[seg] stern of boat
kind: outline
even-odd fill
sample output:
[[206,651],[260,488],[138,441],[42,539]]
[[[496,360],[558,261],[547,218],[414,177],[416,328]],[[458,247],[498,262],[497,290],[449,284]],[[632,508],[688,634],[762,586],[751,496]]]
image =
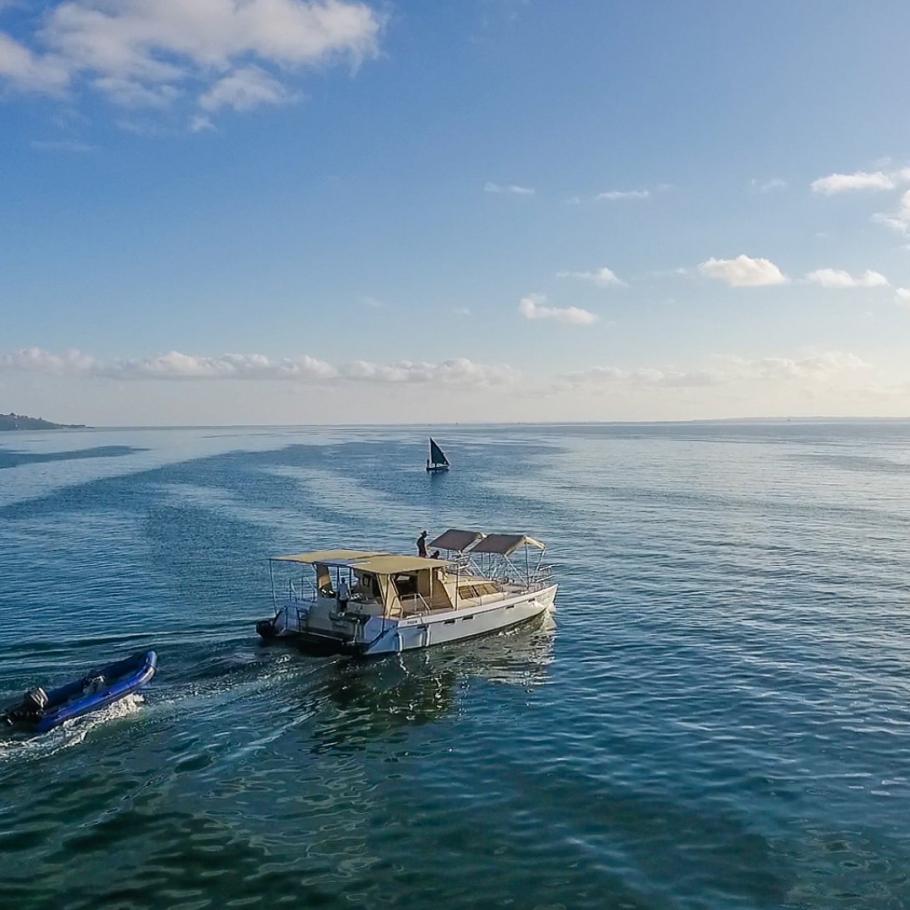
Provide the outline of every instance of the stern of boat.
[[289,604],[278,611],[273,618],[259,621],[256,628],[259,635],[265,640],[290,639],[339,652],[357,654],[362,653],[395,622],[357,609],[353,602],[349,610],[341,611],[335,598],[317,596],[309,606],[304,607],[294,604]]

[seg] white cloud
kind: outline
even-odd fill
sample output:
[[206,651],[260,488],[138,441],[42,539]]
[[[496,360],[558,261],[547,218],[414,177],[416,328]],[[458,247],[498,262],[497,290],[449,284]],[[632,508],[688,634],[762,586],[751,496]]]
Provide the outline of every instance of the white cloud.
[[87,153],[95,150],[97,148],[90,144],[76,140],[32,140],[30,143],[31,148],[39,151],[81,153]]
[[237,69],[215,82],[199,99],[199,107],[211,113],[227,107],[240,112],[247,111],[259,106],[284,104],[293,101],[294,97],[282,84],[260,68],[255,66],[248,66]]
[[849,352],[835,351],[828,351],[795,358],[791,357],[770,357],[755,359],[733,358],[718,358],[719,362],[726,363],[730,378],[746,380],[755,378],[775,381],[806,380],[822,382],[829,382],[839,376],[868,370],[871,366],[857,355]]
[[625,282],[619,279],[613,271],[607,267],[603,267],[589,271],[561,271],[557,273],[557,278],[565,278],[576,279],[593,283],[601,287],[620,286],[625,286]]
[[711,258],[699,264],[699,272],[706,277],[722,281],[732,287],[754,287],[785,284],[788,280],[777,265],[765,258],[754,258],[744,255],[740,255],[733,259],[721,259]]
[[777,177],[764,180],[752,179],[750,184],[753,190],[759,193],[766,194],[778,190],[785,189],[788,185],[787,181]]
[[724,379],[716,370],[704,369],[683,370],[674,368],[639,368],[629,369],[610,366],[601,366],[585,370],[563,374],[557,381],[559,386],[574,388],[588,386],[627,385],[641,387],[672,387],[679,388],[715,385]]
[[0,33],[0,79],[20,89],[54,94],[83,81],[116,103],[133,107],[164,107],[193,92],[208,111],[226,107],[245,111],[259,103],[275,104],[295,95],[284,84],[303,68],[344,60],[355,65],[376,54],[383,19],[370,6],[357,0],[186,0],[65,0],[47,13],[38,29],[20,43]]
[[672,184],[662,183],[649,188],[645,187],[630,189],[613,189],[600,192],[593,195],[585,195],[575,194],[565,198],[566,203],[572,205],[580,205],[588,203],[640,200],[647,200],[661,193],[667,192],[673,189]]
[[483,188],[484,192],[496,194],[507,194],[527,196],[535,195],[536,189],[514,184],[500,184],[489,181],[485,183]]
[[54,55],[37,54],[5,33],[0,32],[0,86],[5,81],[14,88],[21,91],[58,95],[64,92],[70,81],[70,71],[65,62]]
[[338,375],[338,371],[328,363],[306,355],[295,359],[273,360],[261,354],[226,354],[215,357],[188,355],[175,350],[165,354],[149,358],[120,360],[107,364],[96,363],[91,370],[94,374],[121,379],[265,379],[296,380],[331,379]]
[[831,289],[866,288],[884,287],[889,285],[888,280],[879,272],[868,270],[861,274],[855,276],[844,270],[826,268],[813,271],[806,275],[806,280],[822,287]]
[[612,201],[625,200],[646,199],[651,197],[651,191],[647,189],[637,189],[635,190],[611,190],[598,193],[594,196],[595,201]]
[[825,195],[832,195],[850,191],[865,190],[877,191],[895,189],[895,182],[893,176],[882,171],[869,172],[859,171],[851,174],[835,173],[815,180],[810,184],[813,192]]
[[599,317],[595,314],[585,309],[572,306],[563,308],[546,306],[546,295],[536,294],[530,294],[520,300],[519,311],[524,318],[530,320],[550,320],[573,325],[589,325],[595,323]]
[[152,85],[135,80],[111,76],[103,76],[93,80],[94,87],[102,91],[110,102],[126,108],[146,108],[163,110],[173,104],[183,93],[181,89],[171,84]]
[[910,191],[906,191],[901,197],[900,204],[897,210],[889,213],[877,213],[872,216],[872,220],[876,222],[884,225],[899,233],[906,234],[910,231]]
[[910,309],[910,289],[904,288],[897,288],[895,294],[895,301],[900,306]]
[[494,385],[515,382],[519,374],[509,366],[477,363],[466,358],[456,358],[436,363],[407,361],[385,364],[357,361],[336,366],[308,355],[292,358],[273,359],[261,354],[224,354],[216,356],[189,355],[177,351],[146,358],[122,359],[105,362],[73,349],[59,355],[34,347],[0,354],[0,371],[26,371],[132,381],[147,380],[176,381],[207,380],[286,381],[304,383],[337,383],[366,381],[374,383],[423,384],[437,383],[458,387]]
[[465,358],[456,358],[439,363],[404,361],[386,365],[363,361],[356,361],[341,368],[341,376],[349,380],[392,383],[442,384],[452,386],[486,386],[512,383],[518,380],[518,372],[508,366],[480,364]]
[[747,358],[732,356],[714,356],[707,367],[683,369],[672,367],[647,368],[643,367],[629,369],[610,366],[604,366],[563,374],[558,381],[561,388],[609,386],[662,387],[686,388],[748,382],[790,382],[829,383],[868,371],[871,366],[861,358],[851,352],[828,351],[796,357],[781,357]]
[[96,366],[96,361],[91,357],[75,349],[69,349],[60,354],[54,354],[38,347],[29,347],[10,352],[0,352],[0,370],[30,371],[52,373],[65,373],[90,372]]
[[215,130],[216,128],[212,120],[207,115],[195,114],[190,118],[189,128],[191,132],[196,133]]

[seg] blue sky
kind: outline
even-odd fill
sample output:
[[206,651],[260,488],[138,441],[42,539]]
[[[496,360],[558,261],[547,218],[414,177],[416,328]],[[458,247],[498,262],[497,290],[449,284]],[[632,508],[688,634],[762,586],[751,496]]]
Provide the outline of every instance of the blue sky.
[[910,128],[904,115],[910,7],[902,3],[464,1],[457,4],[282,0],[70,0],[66,3],[0,2],[0,408],[95,423],[352,422],[437,420],[637,419],[820,414],[910,415],[910,371],[906,363],[910,276]]

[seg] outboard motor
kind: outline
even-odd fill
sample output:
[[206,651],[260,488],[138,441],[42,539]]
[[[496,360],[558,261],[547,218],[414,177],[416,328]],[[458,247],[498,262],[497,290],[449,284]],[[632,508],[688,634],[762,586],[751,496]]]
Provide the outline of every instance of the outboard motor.
[[256,631],[262,638],[267,640],[275,638],[277,635],[274,619],[264,619],[257,622],[256,627]]
[[36,715],[40,714],[47,706],[49,701],[47,692],[40,686],[27,692],[24,697],[22,707],[27,710]]
[[25,693],[21,703],[9,710],[6,714],[2,715],[2,720],[11,725],[24,722],[32,722],[38,720],[49,703],[48,695],[43,688],[37,687]]

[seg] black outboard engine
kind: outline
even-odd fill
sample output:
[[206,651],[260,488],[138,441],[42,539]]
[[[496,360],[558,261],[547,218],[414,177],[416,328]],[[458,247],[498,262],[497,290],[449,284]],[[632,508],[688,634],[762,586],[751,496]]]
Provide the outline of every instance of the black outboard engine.
[[21,703],[8,711],[2,718],[9,725],[25,722],[33,722],[38,720],[49,703],[48,695],[42,687],[36,687],[25,694]]
[[49,700],[46,691],[41,687],[37,687],[25,694],[22,705],[23,708],[36,715],[40,715],[48,705]]
[[269,640],[277,637],[277,632],[274,619],[264,619],[257,622],[256,627],[257,633],[264,639]]

